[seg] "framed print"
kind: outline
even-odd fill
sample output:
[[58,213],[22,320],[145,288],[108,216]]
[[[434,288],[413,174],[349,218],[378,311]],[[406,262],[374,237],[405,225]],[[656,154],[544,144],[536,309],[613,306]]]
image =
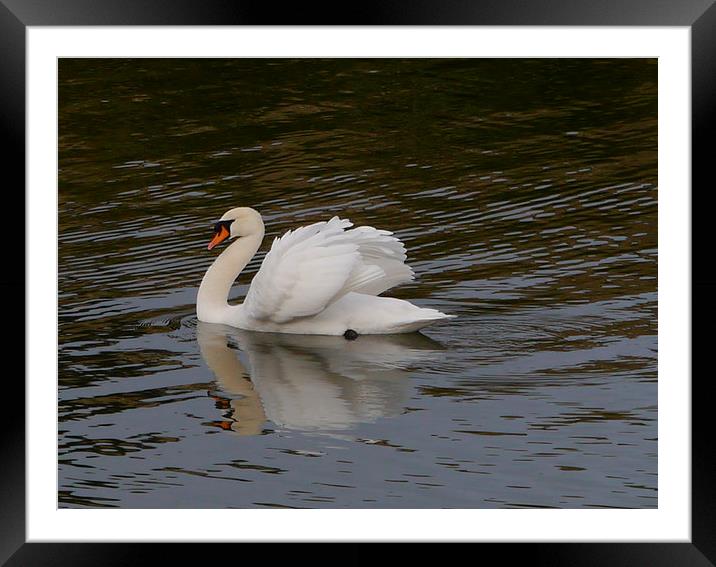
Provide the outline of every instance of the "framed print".
[[692,303],[714,288],[708,269],[691,260],[710,238],[693,229],[694,184],[705,174],[712,128],[715,8],[706,0],[658,6],[643,2],[530,4],[530,10],[512,3],[374,3],[343,16],[316,6],[273,14],[253,3],[151,4],[136,11],[109,1],[95,6],[2,0],[3,128],[11,141],[3,157],[25,193],[9,191],[8,219],[25,210],[25,260],[11,250],[5,296],[25,296],[26,390],[8,379],[9,399],[26,400],[20,416],[7,420],[3,557],[10,565],[47,564],[60,553],[72,564],[124,564],[140,557],[142,542],[521,542],[505,556],[527,553],[541,564],[710,564],[715,555],[705,386],[692,378]]

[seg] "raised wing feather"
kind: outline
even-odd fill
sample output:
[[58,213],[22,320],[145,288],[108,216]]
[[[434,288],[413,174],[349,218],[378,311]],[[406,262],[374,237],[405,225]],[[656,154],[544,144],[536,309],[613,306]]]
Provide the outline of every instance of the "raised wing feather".
[[360,257],[359,265],[355,269],[347,281],[340,295],[352,291],[369,295],[377,295],[397,285],[414,279],[414,271],[405,263],[406,253],[403,243],[386,230],[378,230],[372,227],[362,226],[345,232],[346,237],[358,246]]
[[275,239],[251,285],[244,304],[249,315],[256,319],[284,323],[293,319],[317,314],[337,299],[351,291],[372,295],[376,295],[398,284],[413,279],[413,272],[404,262],[406,257],[404,245],[389,232],[368,227],[345,230],[353,225],[347,220],[334,217],[330,221],[317,223],[287,232],[283,237]]

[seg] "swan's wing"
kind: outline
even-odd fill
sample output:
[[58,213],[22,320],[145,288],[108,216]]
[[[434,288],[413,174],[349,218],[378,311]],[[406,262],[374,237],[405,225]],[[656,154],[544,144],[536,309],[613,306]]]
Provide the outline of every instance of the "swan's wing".
[[369,295],[377,295],[391,288],[414,279],[414,271],[405,263],[406,257],[405,245],[390,232],[366,226],[361,226],[346,232],[345,236],[357,245],[360,256],[360,264],[344,287],[343,293],[352,291]]
[[275,239],[251,285],[243,306],[251,317],[261,320],[270,320],[280,323],[321,312],[342,288],[359,260],[358,245],[341,241],[345,228],[351,225],[350,221],[334,218],[329,221],[318,223],[287,232],[283,237]]
[[402,243],[389,232],[366,227],[344,230],[353,225],[347,220],[334,217],[329,221],[317,223],[287,232],[283,237],[275,239],[251,285],[244,304],[248,314],[255,319],[284,323],[293,319],[317,314],[334,301],[351,291],[375,295],[398,284],[413,279],[413,271],[405,263],[405,249]]

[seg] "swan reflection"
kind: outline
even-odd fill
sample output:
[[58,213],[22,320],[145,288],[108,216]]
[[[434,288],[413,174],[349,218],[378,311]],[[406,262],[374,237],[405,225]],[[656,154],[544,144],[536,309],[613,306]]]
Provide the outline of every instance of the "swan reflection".
[[275,334],[246,331],[222,325],[198,322],[197,336],[202,356],[214,374],[222,390],[233,397],[229,402],[231,421],[223,426],[243,435],[259,434],[266,419],[283,428],[301,430],[345,430],[357,424],[401,413],[409,392],[409,369],[436,358],[442,348],[440,344],[420,334],[362,336],[353,341],[333,336]]

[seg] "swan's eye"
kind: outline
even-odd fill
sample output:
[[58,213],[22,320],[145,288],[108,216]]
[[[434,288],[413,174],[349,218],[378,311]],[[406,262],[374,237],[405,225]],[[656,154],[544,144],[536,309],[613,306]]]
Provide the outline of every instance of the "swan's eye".
[[214,226],[214,233],[216,234],[221,233],[223,227],[224,228],[229,232],[230,232],[230,227],[233,222],[233,220],[224,220],[226,221],[221,221],[217,222]]

